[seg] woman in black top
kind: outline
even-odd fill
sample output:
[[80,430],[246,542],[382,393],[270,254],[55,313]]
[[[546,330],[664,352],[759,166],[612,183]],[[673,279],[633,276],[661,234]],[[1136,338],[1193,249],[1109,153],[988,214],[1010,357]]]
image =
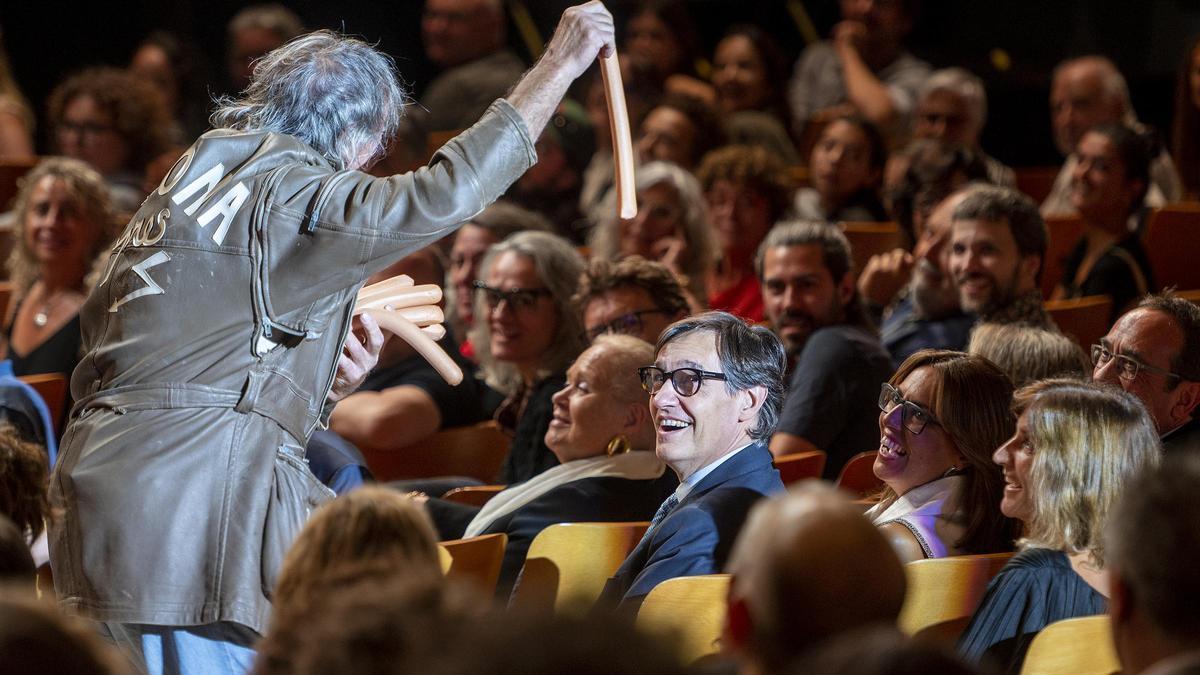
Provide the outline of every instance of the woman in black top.
[[81,161],[53,156],[42,161],[23,180],[15,202],[15,244],[7,264],[13,291],[5,321],[6,357],[12,361],[14,374],[63,373],[69,377],[80,357],[81,339],[78,312],[94,279],[91,273],[98,256],[111,242],[115,227],[107,189],[101,176]]
[[1155,288],[1148,260],[1140,242],[1140,232],[1130,226],[1131,218],[1141,211],[1150,181],[1149,172],[1153,152],[1151,142],[1129,127],[1118,124],[1105,124],[1091,129],[1081,138],[1075,152],[1078,162],[1072,177],[1071,201],[1084,220],[1085,232],[1064,261],[1064,275],[1052,297],[1056,299],[1108,294],[1113,300],[1113,321],[1143,295]]

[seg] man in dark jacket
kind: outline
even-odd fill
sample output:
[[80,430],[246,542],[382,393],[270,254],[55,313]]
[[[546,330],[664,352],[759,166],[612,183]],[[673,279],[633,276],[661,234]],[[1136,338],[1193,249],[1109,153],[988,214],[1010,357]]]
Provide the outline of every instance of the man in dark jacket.
[[727,312],[709,312],[674,323],[665,330],[657,343],[655,365],[638,369],[644,386],[651,395],[650,406],[656,429],[656,453],[679,476],[679,488],[661,505],[644,537],[606,585],[600,601],[637,606],[656,584],[671,578],[720,572],[750,508],[760,497],[784,490],[766,443],[778,420],[784,392],[783,375],[786,363],[783,347],[778,338],[765,327],[752,327]]
[[327,419],[326,402],[358,289],[369,275],[446,234],[490,203],[536,159],[532,144],[568,86],[599,54],[613,51],[612,19],[599,1],[568,10],[540,62],[472,128],[447,144],[426,169],[380,179],[361,172],[395,128],[404,99],[391,62],[367,44],[322,30],[297,39],[262,58],[242,99],[224,101],[214,118],[218,127],[190,147],[143,204],[115,245],[107,268],[81,311],[85,357],[73,377],[74,410],[51,487],[53,501],[64,513],[50,535],[56,590],[64,608],[92,619],[154,672],[214,672],[247,667],[270,612],[269,598],[282,557],[310,511],[330,496],[303,462],[306,438]]

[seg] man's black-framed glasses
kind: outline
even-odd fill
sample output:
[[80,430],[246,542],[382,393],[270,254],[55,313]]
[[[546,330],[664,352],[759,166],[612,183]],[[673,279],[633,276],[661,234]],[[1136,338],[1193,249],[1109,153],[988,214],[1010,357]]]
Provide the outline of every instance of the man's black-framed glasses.
[[1169,379],[1176,380],[1182,379],[1182,376],[1163,369],[1152,366],[1130,356],[1115,353],[1101,344],[1092,344],[1091,349],[1091,357],[1093,365],[1098,368],[1106,366],[1111,360],[1116,359],[1117,373],[1119,378],[1126,381],[1133,381],[1142,370],[1161,374]]
[[660,390],[665,382],[669,379],[677,393],[681,396],[688,397],[696,394],[699,390],[703,380],[727,380],[725,374],[693,368],[681,368],[671,371],[666,371],[655,366],[644,366],[637,369],[643,387],[649,394],[654,395]]
[[915,435],[921,434],[929,423],[940,424],[934,415],[926,408],[916,403],[906,400],[896,388],[887,383],[882,383],[878,403],[880,410],[886,414],[890,414],[898,406],[902,406],[902,425],[909,431]]
[[604,334],[614,334],[635,335],[641,333],[644,327],[642,316],[649,314],[665,314],[664,309],[652,308],[627,313],[603,324],[589,328],[584,333],[585,341],[590,342]]
[[473,284],[477,294],[481,294],[489,311],[497,308],[501,301],[507,301],[510,307],[516,310],[529,310],[536,306],[539,299],[544,296],[549,297],[553,295],[548,288],[513,288],[504,290],[492,287],[477,279]]

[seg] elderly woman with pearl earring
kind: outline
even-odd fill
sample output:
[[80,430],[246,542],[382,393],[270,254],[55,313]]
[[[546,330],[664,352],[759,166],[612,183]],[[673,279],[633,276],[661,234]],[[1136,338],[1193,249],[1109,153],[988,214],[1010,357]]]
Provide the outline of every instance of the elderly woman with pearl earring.
[[903,561],[1011,550],[1018,523],[999,514],[997,504],[1005,483],[990,455],[1011,435],[1015,422],[1010,409],[1013,387],[1006,375],[985,358],[954,351],[923,350],[906,359],[888,383],[881,385],[879,425],[882,436],[873,472],[886,484],[881,500],[866,513],[889,539]]
[[508,487],[480,508],[431,499],[425,502],[443,539],[503,532],[509,536],[498,587],[501,594],[506,594],[517,578],[532,539],[544,528],[559,522],[649,521],[660,504],[676,489],[677,478],[655,454],[655,434],[646,392],[641,387],[636,368],[654,361],[652,346],[638,338],[622,335],[602,335],[568,368],[566,385],[553,396],[553,416],[544,441],[561,463],[531,479]]

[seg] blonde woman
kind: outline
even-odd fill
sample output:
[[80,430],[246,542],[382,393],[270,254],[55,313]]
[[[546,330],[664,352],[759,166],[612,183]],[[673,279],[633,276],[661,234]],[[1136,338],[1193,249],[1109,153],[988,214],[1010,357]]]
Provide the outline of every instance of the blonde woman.
[[42,161],[24,177],[15,201],[15,244],[8,261],[9,277],[13,285],[13,295],[5,320],[6,357],[12,361],[14,374],[63,373],[69,376],[80,358],[81,338],[79,311],[96,276],[93,272],[97,261],[114,237],[117,228],[110,206],[107,189],[101,176],[83,162],[63,157],[51,157]]
[[1030,642],[1045,625],[1063,619],[1104,613],[1107,604],[1108,586],[1103,535],[1110,510],[1129,478],[1160,460],[1161,448],[1155,428],[1143,405],[1132,394],[1103,385],[1062,379],[1041,381],[1018,391],[1015,407],[1019,415],[1015,435],[995,452],[994,459],[1003,469],[1006,484],[1000,509],[1006,516],[1021,520],[1025,535],[1017,543],[1022,550],[995,577],[959,643],[959,650],[969,659],[988,663],[1007,672],[1019,672]]

